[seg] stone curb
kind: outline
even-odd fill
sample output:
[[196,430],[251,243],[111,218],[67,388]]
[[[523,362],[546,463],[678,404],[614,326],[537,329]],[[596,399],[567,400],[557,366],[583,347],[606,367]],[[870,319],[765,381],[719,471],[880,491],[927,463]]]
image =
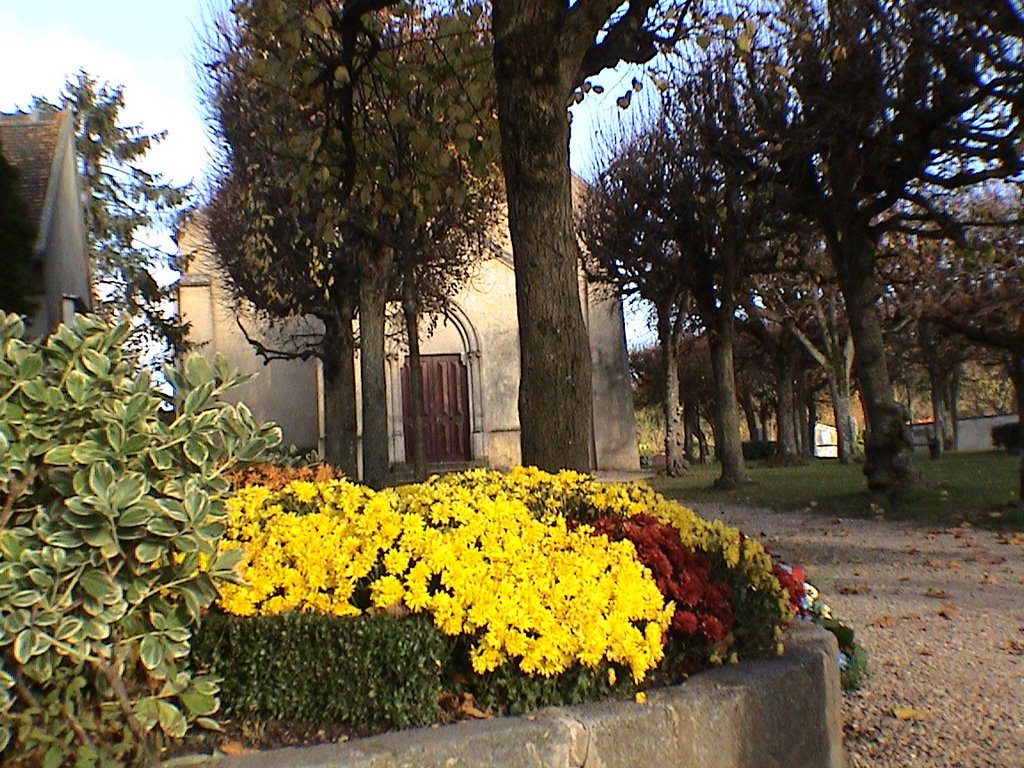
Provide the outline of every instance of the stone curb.
[[688,768],[844,768],[846,761],[842,746],[838,650],[833,634],[802,621],[785,634],[786,653],[781,657],[714,669],[695,675],[682,685],[650,692],[647,704],[618,701],[599,702],[573,707],[543,709],[526,716],[503,718],[397,732],[346,743],[276,750],[218,760],[217,768],[633,768],[637,766],[676,766]]

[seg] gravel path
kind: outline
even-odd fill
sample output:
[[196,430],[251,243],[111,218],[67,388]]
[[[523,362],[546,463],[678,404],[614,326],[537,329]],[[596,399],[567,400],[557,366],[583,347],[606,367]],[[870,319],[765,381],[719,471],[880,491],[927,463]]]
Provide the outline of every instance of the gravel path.
[[870,654],[869,675],[861,691],[844,695],[845,742],[852,768],[924,766],[1024,768],[1024,534],[1001,534],[965,527],[930,529],[888,522],[831,518],[800,513],[778,513],[731,505],[699,504],[694,507],[705,517],[721,519],[760,539],[774,555],[807,569],[808,580],[819,588],[836,616],[852,626]]

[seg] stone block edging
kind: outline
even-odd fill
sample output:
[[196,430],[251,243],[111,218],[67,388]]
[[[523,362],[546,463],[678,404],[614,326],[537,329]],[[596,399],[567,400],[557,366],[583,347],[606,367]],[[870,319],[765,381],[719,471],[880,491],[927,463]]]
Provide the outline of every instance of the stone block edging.
[[645,705],[629,701],[606,701],[565,708],[546,708],[527,715],[395,732],[346,743],[276,750],[218,760],[219,768],[629,768],[640,766],[676,766],[684,768],[844,768],[846,764],[842,743],[838,649],[832,633],[800,621],[784,637],[786,652],[780,657],[713,669],[694,675],[682,685],[650,692]]

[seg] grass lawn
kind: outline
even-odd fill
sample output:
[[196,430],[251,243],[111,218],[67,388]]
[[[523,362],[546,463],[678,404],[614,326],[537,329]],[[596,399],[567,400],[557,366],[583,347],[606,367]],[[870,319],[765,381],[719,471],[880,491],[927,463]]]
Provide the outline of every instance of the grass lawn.
[[1024,530],[1024,512],[1016,504],[1019,482],[1018,457],[995,451],[982,453],[948,453],[938,460],[929,460],[927,455],[916,454],[915,465],[921,475],[920,482],[898,497],[871,494],[867,489],[862,464],[842,466],[836,460],[811,459],[803,466],[770,468],[748,463],[750,483],[736,490],[722,491],[712,488],[719,473],[718,464],[693,466],[684,477],[674,478],[659,475],[650,481],[654,488],[668,497],[687,503],[706,501],[752,503],[776,509],[809,509],[828,516],[867,517],[883,514],[887,519],[912,520],[925,524],[956,524],[965,521],[975,525],[1004,530]]

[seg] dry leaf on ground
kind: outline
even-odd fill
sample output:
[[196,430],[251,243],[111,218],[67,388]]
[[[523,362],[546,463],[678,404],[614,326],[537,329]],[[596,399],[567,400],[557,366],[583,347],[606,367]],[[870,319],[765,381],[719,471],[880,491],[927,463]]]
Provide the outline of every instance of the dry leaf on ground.
[[225,741],[220,745],[220,750],[224,755],[231,756],[236,756],[256,754],[258,750],[247,747],[238,741]]

